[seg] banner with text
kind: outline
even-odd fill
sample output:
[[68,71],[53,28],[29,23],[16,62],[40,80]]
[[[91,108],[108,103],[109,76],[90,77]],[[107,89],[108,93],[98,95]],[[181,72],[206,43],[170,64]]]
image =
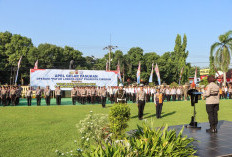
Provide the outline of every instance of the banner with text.
[[75,86],[117,86],[118,82],[117,76],[117,72],[116,71],[112,71],[92,70],[71,70],[51,69],[30,69],[30,86],[37,86],[44,87],[44,88],[48,85],[53,90],[58,86],[60,86],[62,90],[70,90]]

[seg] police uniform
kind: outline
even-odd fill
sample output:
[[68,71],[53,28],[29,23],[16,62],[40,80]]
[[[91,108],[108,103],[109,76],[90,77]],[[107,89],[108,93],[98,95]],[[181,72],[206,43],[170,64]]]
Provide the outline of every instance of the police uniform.
[[85,104],[86,102],[86,100],[87,92],[85,88],[84,88],[80,90],[81,96],[81,104]]
[[6,106],[7,105],[6,100],[6,94],[7,92],[4,86],[3,89],[1,91],[2,102],[3,106]]
[[21,94],[22,88],[20,87],[21,88],[17,87],[16,92],[16,105],[18,105],[20,101]]
[[59,87],[55,89],[56,103],[57,105],[61,105],[61,89]]
[[164,97],[163,94],[164,93],[158,92],[154,95],[154,102],[156,105],[156,116],[157,118],[161,118],[162,109]]
[[12,105],[15,106],[16,104],[16,91],[14,86],[12,90],[11,88],[10,94]]
[[105,108],[106,103],[107,91],[104,87],[102,90],[101,88],[101,99],[102,107]]
[[46,105],[50,105],[50,99],[51,93],[51,89],[47,88],[44,90],[45,99],[46,103]]
[[[116,102],[119,103],[124,103],[122,104],[126,103],[126,91],[123,89],[119,89],[116,91],[115,98]],[[122,85],[119,85],[119,87],[122,87]]]
[[71,96],[73,105],[77,104],[76,103],[77,95],[77,89],[76,91],[75,86],[71,91]]
[[210,129],[207,129],[210,131],[217,132],[218,117],[219,103],[219,86],[217,85],[213,82],[212,82],[208,84],[206,88],[207,88],[204,94],[203,95],[206,99],[206,108],[208,115],[208,117],[210,125]]
[[[138,106],[138,117],[141,121],[143,118],[143,113],[145,105],[146,99],[146,92],[143,90],[139,90],[137,93],[136,97],[136,101]],[[141,87],[143,87],[142,83],[140,86]]]
[[37,106],[40,106],[41,104],[41,94],[42,90],[39,88],[36,89],[36,94]]
[[28,106],[31,106],[32,92],[33,91],[29,88],[26,93],[27,100]]
[[90,90],[91,102],[93,105],[95,102],[96,91],[94,87]]

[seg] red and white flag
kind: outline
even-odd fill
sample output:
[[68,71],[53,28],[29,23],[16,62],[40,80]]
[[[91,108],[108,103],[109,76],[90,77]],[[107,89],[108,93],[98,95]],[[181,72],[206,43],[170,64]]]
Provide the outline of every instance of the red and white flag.
[[18,62],[18,70],[20,68],[21,60],[22,60],[22,56],[21,56]]
[[120,71],[120,64],[118,60],[117,71],[118,79],[119,79],[121,83],[122,81]]
[[34,69],[38,69],[38,60],[35,62]]

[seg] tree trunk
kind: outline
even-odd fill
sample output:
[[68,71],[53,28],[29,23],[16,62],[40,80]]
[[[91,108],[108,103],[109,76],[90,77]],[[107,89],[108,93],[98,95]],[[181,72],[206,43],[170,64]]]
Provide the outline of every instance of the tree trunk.
[[225,87],[226,85],[226,72],[223,72],[223,77],[224,83],[223,81]]

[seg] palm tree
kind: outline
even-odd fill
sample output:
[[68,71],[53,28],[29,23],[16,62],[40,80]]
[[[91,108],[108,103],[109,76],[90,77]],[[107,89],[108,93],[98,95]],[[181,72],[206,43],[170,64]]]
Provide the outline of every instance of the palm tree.
[[219,42],[215,42],[211,47],[210,54],[211,58],[213,55],[214,60],[214,64],[220,69],[221,69],[224,75],[223,77],[224,79],[224,86],[226,83],[226,73],[230,64],[232,52],[232,29],[224,34],[219,36]]

